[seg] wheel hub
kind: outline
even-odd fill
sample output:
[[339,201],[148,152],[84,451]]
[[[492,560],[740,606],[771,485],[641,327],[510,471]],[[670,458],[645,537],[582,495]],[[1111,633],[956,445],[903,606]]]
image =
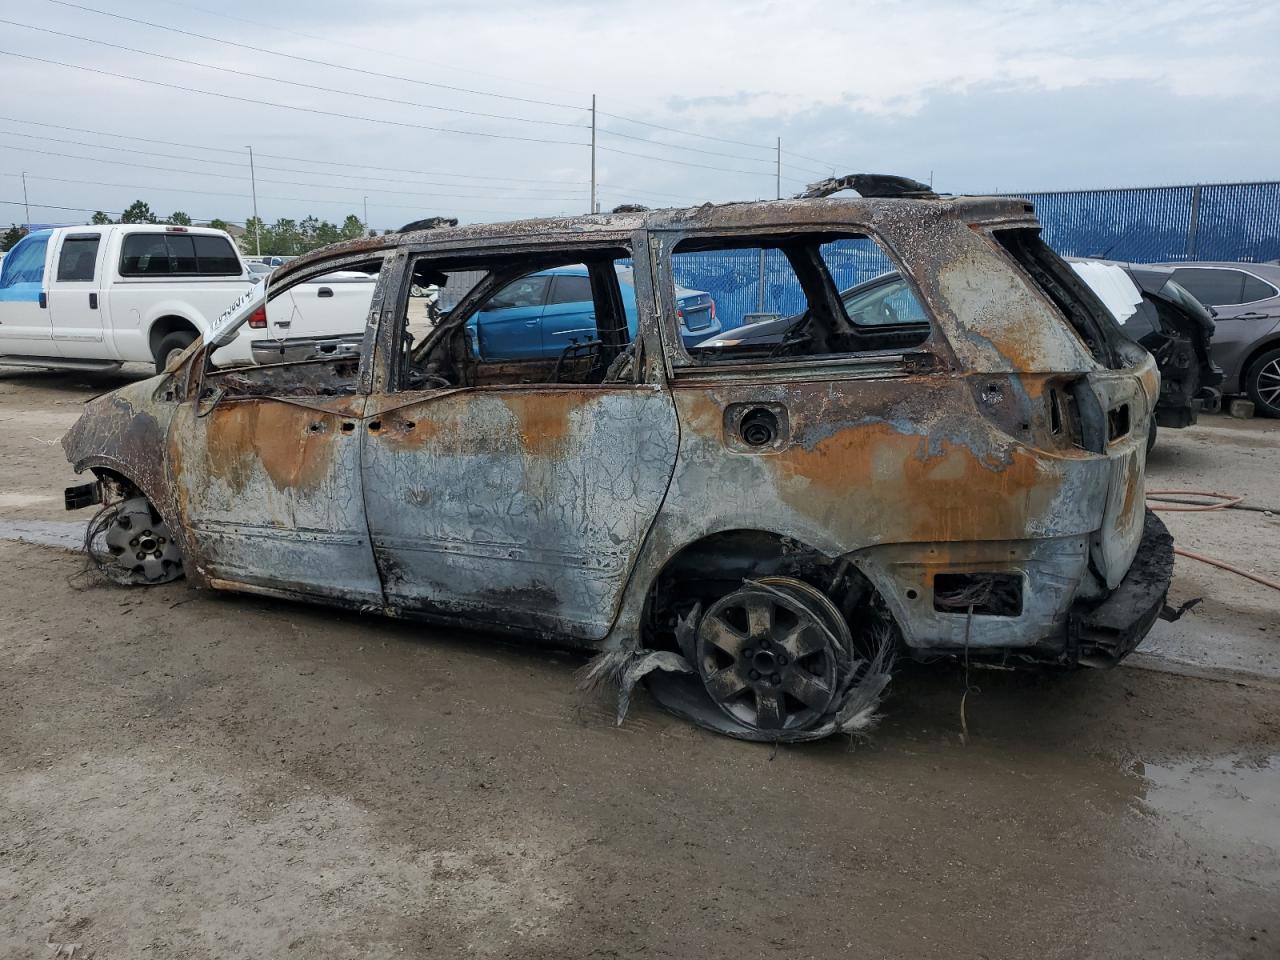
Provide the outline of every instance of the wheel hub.
[[181,553],[164,520],[157,515],[145,497],[135,497],[121,503],[93,533],[89,547],[91,553],[101,569],[116,582],[128,585],[166,583],[183,575]]
[[[833,640],[831,611],[818,601],[825,599],[804,582],[772,577],[768,583],[749,584],[712,604],[698,627],[697,646],[698,671],[711,698],[724,712],[746,726],[761,730],[806,729],[822,720],[836,693],[839,653]],[[848,629],[840,619],[835,640],[847,643]]]

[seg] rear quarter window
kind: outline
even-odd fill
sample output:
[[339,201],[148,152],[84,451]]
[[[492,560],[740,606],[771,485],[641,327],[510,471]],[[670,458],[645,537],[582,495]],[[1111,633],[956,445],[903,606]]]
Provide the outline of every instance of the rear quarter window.
[[239,260],[227,239],[220,236],[160,233],[136,233],[125,236],[122,246],[120,272],[122,276],[238,276],[243,272]]
[[1246,276],[1242,271],[1227,269],[1192,268],[1182,268],[1174,271],[1173,279],[1204,304],[1219,306],[1236,305],[1244,301],[1244,280]]

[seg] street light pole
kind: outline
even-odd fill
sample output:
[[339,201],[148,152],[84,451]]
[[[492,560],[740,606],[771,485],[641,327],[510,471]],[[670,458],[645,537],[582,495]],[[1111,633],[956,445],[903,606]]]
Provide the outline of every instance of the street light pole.
[[593,214],[597,212],[597,179],[596,158],[597,132],[596,109],[596,95],[593,93],[591,109],[591,142],[590,171],[590,206],[589,213]]
[[249,153],[249,158],[251,177],[251,185],[255,235],[255,248],[256,256],[261,256],[260,233],[260,223],[256,201],[256,177],[254,169],[254,163],[252,145],[247,145],[246,147]]

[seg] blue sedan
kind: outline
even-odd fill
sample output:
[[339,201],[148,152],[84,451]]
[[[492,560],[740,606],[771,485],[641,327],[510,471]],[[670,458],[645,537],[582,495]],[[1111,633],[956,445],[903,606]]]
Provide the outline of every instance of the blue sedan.
[[[477,356],[487,360],[510,360],[559,357],[570,343],[596,339],[595,310],[587,267],[575,264],[534,273],[514,281],[494,294],[484,309],[469,319],[466,325]],[[688,347],[721,331],[712,297],[705,292],[676,287],[681,336]],[[635,338],[637,327],[637,310],[632,270],[619,267],[617,271],[630,337]]]

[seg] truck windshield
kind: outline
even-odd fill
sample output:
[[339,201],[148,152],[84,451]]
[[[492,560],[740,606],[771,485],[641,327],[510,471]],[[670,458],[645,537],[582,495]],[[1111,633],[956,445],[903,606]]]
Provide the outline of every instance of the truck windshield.
[[9,290],[20,285],[40,285],[43,280],[45,259],[49,236],[47,231],[28,235],[18,242],[6,255],[0,268],[0,289]]

